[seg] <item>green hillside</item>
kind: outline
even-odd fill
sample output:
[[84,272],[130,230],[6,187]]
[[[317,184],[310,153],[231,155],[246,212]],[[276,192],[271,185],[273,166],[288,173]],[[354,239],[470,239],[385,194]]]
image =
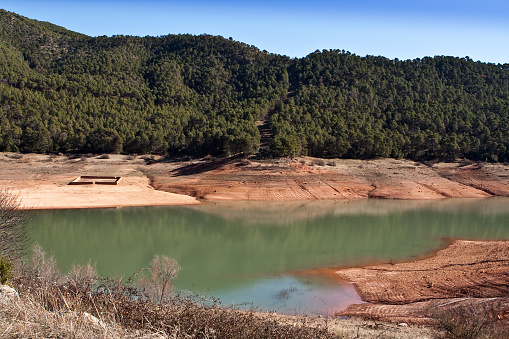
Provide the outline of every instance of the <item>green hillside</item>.
[[205,155],[261,154],[275,156],[310,155],[320,157],[368,158],[373,157],[403,157],[417,159],[466,157],[471,159],[509,161],[509,66],[475,62],[467,58],[439,57],[402,61],[370,56],[360,57],[344,51],[317,51],[300,60],[271,54],[246,44],[210,35],[170,35],[158,37],[135,37],[131,36],[91,37],[75,33],[58,26],[25,18],[0,9],[0,151],[102,153],[106,152]]

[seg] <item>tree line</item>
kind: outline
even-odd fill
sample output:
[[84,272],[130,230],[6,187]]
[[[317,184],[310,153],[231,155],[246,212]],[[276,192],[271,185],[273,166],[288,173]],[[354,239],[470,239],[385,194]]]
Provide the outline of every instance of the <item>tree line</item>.
[[260,147],[260,133],[257,126],[264,122],[272,129],[269,150],[273,156],[310,155],[320,157],[368,158],[373,157],[400,157],[416,159],[465,157],[473,160],[509,161],[509,65],[475,62],[468,58],[442,57],[402,60],[370,56],[362,57],[340,50],[317,51],[303,58],[294,59],[261,51],[253,46],[216,36],[171,35],[156,37],[116,36],[88,37],[51,24],[28,19],[0,9],[0,151],[102,153],[152,153],[176,155],[211,155],[256,154]]

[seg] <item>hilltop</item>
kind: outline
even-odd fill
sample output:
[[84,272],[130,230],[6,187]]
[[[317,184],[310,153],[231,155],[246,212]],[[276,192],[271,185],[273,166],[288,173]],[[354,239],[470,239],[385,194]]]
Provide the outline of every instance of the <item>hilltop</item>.
[[34,20],[0,9],[0,151],[47,153],[103,153],[231,156],[237,154],[276,157],[310,156],[326,158],[368,158],[387,157],[417,160],[465,158],[475,160],[502,162],[509,160],[509,65],[475,62],[468,58],[440,56],[411,60],[402,60],[371,56],[361,57],[343,50],[322,50],[298,59],[268,53],[248,44],[210,35],[170,35],[155,37],[116,36],[89,37],[49,23]]

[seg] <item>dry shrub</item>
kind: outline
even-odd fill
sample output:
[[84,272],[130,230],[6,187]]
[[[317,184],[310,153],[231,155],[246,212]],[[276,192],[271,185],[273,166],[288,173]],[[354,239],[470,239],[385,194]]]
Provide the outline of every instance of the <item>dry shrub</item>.
[[25,295],[18,300],[7,302],[0,302],[0,337],[5,338],[155,338],[150,333],[142,331],[135,331],[124,328],[113,322],[101,322],[95,321],[93,317],[84,312],[78,313],[62,308],[58,310],[52,311],[47,310],[44,303],[39,302],[29,295]]
[[155,156],[153,155],[144,155],[140,157],[140,158],[144,160],[147,165],[152,164],[156,162],[157,161]]
[[98,281],[98,277],[96,267],[89,263],[83,266],[79,265],[74,265],[69,272],[66,277],[67,282],[77,290],[86,291],[92,291],[96,285]]
[[78,154],[70,153],[72,154],[68,154],[67,156],[69,160],[79,159],[82,156]]
[[241,311],[223,307],[218,302],[206,303],[205,300],[199,299],[194,296],[173,296],[163,308],[148,300],[131,301],[130,303],[122,303],[124,317],[118,320],[126,327],[136,329],[149,329],[167,335],[174,335],[179,338],[193,337],[226,338],[334,338],[325,328],[307,326],[305,318],[298,319],[293,325],[283,324],[269,317],[262,317],[254,311]]
[[[0,327],[7,337],[71,337],[75,338],[118,337],[225,338],[334,338],[325,327],[311,326],[306,323],[306,318],[299,318],[291,324],[284,324],[270,317],[261,316],[253,311],[242,311],[224,307],[216,300],[208,300],[192,295],[169,294],[172,279],[178,274],[179,266],[173,259],[155,256],[150,269],[150,276],[145,278],[159,293],[156,299],[146,289],[134,285],[134,278],[127,281],[97,278],[95,268],[89,264],[85,266],[75,266],[66,277],[55,277],[54,260],[37,248],[34,254],[33,264],[41,266],[22,270],[24,274],[13,279],[13,285],[20,293],[20,301],[0,310]],[[51,273],[43,274],[42,269],[48,269]]]
[[175,259],[164,256],[160,256],[156,255],[151,263],[150,272],[150,276],[144,276],[138,281],[138,285],[142,288],[145,294],[154,302],[163,303],[170,294],[173,288],[171,281],[176,278],[181,268]]
[[10,158],[19,160],[23,159],[24,155],[20,153],[15,153],[11,155],[10,154]]
[[49,285],[57,283],[60,277],[60,273],[56,262],[53,255],[49,255],[43,251],[43,249],[38,245],[34,245],[32,252],[32,262],[30,268],[26,269],[25,273],[27,277],[37,280],[40,283],[44,285]]
[[436,338],[464,339],[475,338],[509,338],[509,304],[508,300],[494,298],[482,302],[452,307],[440,310],[434,310],[430,313],[432,318],[436,319]]
[[276,295],[277,298],[280,299],[284,299],[288,300],[291,296],[291,294],[297,291],[297,287],[293,286],[288,289],[283,289],[279,291]]
[[29,228],[28,224],[31,218],[31,214],[28,210],[21,208],[21,201],[17,195],[8,190],[0,189],[0,256],[13,260],[21,258],[25,255],[25,249],[28,243],[28,236]]

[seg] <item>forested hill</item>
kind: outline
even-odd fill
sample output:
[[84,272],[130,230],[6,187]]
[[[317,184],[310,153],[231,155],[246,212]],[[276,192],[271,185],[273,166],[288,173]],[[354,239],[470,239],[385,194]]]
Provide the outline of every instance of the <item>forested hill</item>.
[[402,61],[370,56],[362,57],[339,50],[316,52],[300,59],[271,54],[246,44],[215,36],[172,35],[157,37],[135,37],[131,36],[91,37],[72,32],[51,24],[28,19],[0,9],[0,151],[103,153],[107,152],[211,155],[253,154],[261,152],[275,156],[311,155],[321,157],[369,158],[374,157],[403,157],[418,159],[467,157],[474,160],[509,161],[509,66],[475,62],[467,58],[439,57]]

